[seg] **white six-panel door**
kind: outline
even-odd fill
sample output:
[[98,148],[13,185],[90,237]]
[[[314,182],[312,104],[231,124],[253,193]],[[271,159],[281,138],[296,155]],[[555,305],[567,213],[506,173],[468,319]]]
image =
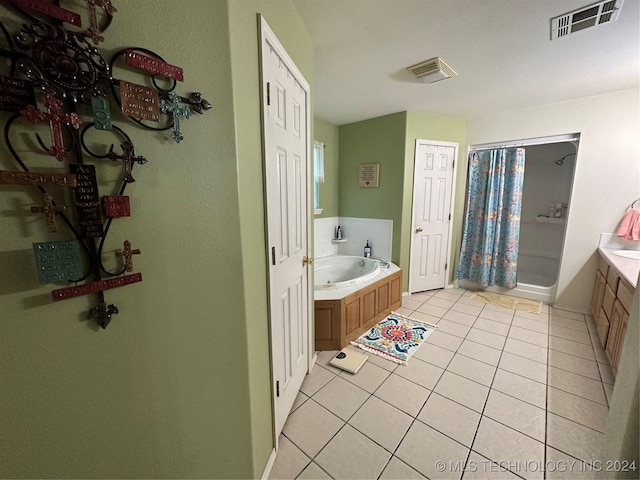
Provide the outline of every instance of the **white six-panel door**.
[[409,293],[440,288],[446,286],[450,246],[450,234],[454,172],[454,161],[457,155],[458,145],[454,143],[417,140],[415,157],[412,235],[411,239]]
[[266,193],[269,276],[270,282],[270,319],[275,426],[276,439],[280,433],[308,370],[310,352],[309,277],[311,267],[302,262],[308,255],[308,180],[307,175],[310,148],[308,118],[309,86],[267,24],[262,18],[262,71]]

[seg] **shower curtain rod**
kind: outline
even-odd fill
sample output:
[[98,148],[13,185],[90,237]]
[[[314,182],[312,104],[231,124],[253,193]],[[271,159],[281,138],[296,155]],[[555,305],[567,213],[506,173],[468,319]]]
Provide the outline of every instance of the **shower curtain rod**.
[[555,143],[570,142],[579,140],[579,134],[574,134],[570,135],[563,135],[526,139],[498,144],[483,144],[473,145],[469,147],[469,153],[488,150],[508,148],[514,148],[539,145]]

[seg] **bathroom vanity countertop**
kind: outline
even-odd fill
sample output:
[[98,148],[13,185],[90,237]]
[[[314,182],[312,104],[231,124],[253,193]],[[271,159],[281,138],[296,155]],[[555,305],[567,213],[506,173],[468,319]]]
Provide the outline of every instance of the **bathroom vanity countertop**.
[[603,257],[612,265],[616,268],[616,269],[634,288],[637,287],[638,277],[640,270],[640,260],[621,257],[612,253],[617,248],[607,248],[599,247],[598,250]]

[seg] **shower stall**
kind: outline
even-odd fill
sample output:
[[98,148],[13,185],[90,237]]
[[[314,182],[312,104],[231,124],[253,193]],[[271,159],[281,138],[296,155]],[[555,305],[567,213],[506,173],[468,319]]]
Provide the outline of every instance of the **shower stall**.
[[[557,281],[560,268],[576,160],[579,134],[546,139],[538,139],[526,142],[512,142],[525,148],[526,155],[524,181],[522,195],[517,273],[517,287],[512,289],[497,287],[483,287],[486,291],[491,291],[538,300],[551,304],[555,299]],[[458,282],[462,288],[479,288],[475,283],[462,279]]]

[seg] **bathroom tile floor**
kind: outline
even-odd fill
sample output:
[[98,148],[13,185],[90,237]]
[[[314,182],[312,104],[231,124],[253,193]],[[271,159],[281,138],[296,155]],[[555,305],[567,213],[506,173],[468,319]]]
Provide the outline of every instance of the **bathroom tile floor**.
[[600,345],[591,316],[553,309],[545,304],[540,316],[477,302],[469,298],[473,292],[461,289],[446,289],[405,296],[399,312],[440,326],[403,367],[372,354],[356,376],[333,368],[327,363],[337,352],[319,352],[317,362],[304,382],[279,440],[279,450],[269,478],[280,479],[375,479],[592,478],[591,465],[600,452],[614,380],[606,355]]

